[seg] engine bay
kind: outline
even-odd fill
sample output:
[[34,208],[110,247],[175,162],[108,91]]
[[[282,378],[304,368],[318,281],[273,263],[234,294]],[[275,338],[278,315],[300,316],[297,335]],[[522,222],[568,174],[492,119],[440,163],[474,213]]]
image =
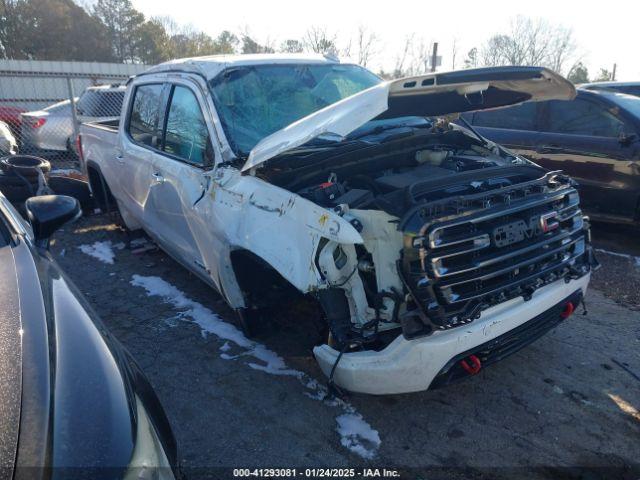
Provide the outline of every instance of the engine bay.
[[345,205],[352,209],[376,209],[400,217],[416,204],[458,195],[466,195],[500,188],[541,177],[543,169],[513,155],[494,144],[475,137],[458,127],[448,124],[444,128],[441,122],[438,127],[417,130],[410,135],[377,143],[362,142],[358,145],[347,144],[307,151],[303,148],[286,156],[273,166],[268,174],[271,182],[284,187],[317,204],[329,208]]

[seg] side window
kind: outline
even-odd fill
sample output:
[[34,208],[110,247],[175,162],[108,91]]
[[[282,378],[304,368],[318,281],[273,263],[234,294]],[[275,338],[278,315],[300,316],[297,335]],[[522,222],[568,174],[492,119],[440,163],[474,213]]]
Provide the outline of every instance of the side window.
[[164,145],[163,150],[178,158],[197,165],[209,165],[213,163],[214,158],[206,122],[195,95],[190,89],[176,84],[172,93],[167,120]]
[[590,136],[613,137],[617,137],[624,128],[624,123],[598,104],[580,99],[576,99],[572,101],[553,100],[548,102],[548,127],[543,130],[550,132]]
[[473,125],[484,127],[499,128],[517,130],[535,130],[536,120],[536,102],[528,102],[520,105],[492,110],[474,112],[473,121]]
[[129,119],[128,132],[134,141],[146,146],[155,147],[160,136],[161,121],[162,117],[161,107],[163,84],[150,84],[136,87],[134,94],[133,103]]

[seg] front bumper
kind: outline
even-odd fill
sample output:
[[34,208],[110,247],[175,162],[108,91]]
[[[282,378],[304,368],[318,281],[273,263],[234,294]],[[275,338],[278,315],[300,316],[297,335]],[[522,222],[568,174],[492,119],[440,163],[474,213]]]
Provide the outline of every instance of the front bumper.
[[[460,354],[471,350],[514,329],[548,310],[579,290],[585,295],[590,278],[590,273],[580,278],[567,282],[560,280],[536,290],[528,302],[521,297],[515,298],[483,311],[480,318],[466,325],[443,331],[438,331],[430,336],[409,340],[400,335],[382,351],[368,351],[345,353],[340,360],[333,377],[336,384],[350,391],[372,394],[392,394],[414,392],[428,389],[436,377],[452,359]],[[340,352],[326,345],[314,348],[314,354],[323,372],[328,376]]]

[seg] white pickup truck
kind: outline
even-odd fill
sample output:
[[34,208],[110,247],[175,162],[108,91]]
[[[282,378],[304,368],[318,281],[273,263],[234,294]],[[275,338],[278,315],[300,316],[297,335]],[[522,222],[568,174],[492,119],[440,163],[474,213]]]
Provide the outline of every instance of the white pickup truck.
[[560,172],[549,172],[478,135],[459,117],[460,113],[546,99],[571,99],[576,93],[571,84],[553,72],[539,67],[499,67],[429,74],[385,82],[364,68],[320,56],[296,55],[251,55],[194,58],[163,63],[129,80],[121,120],[82,125],[80,145],[93,193],[103,208],[117,207],[128,229],[143,229],[174,258],[217,290],[237,313],[245,326],[254,322],[276,286],[314,298],[328,325],[328,339],[313,351],[329,381],[352,391],[380,394],[419,391],[463,378],[527,345],[572,314],[585,293],[595,261],[573,181]]

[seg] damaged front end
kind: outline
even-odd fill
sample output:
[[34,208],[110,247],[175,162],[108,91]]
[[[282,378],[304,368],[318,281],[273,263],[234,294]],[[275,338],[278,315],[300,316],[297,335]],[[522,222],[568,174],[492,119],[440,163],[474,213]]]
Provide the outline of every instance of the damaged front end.
[[[578,194],[571,180],[560,172],[544,172],[534,165],[491,168],[456,174],[449,184],[431,179],[414,181],[404,188],[378,195],[369,204],[386,210],[349,209],[347,205],[335,206],[360,232],[364,240],[364,245],[342,245],[327,241],[319,248],[316,263],[328,287],[317,292],[328,322],[334,347],[342,351],[363,349],[380,350],[401,333],[407,341],[464,325],[478,319],[485,310],[519,296],[527,302],[539,288],[559,280],[569,283],[586,275],[597,265],[590,243],[588,221],[580,211]],[[377,180],[389,183],[393,174],[386,174]]]

